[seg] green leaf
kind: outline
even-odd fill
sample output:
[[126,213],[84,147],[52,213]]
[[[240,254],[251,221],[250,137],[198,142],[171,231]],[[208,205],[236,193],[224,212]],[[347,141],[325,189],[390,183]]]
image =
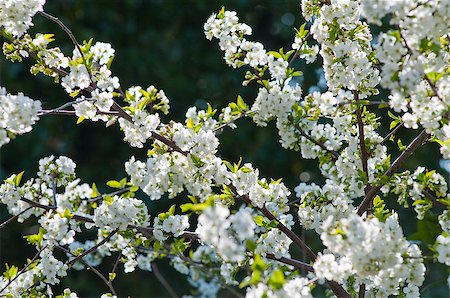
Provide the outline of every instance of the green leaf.
[[40,226],[38,234],[28,235],[23,237],[27,240],[28,243],[36,246],[41,244],[43,237],[46,232],[46,230]]
[[393,120],[390,124],[389,130],[390,129],[391,130],[396,127],[399,123],[399,121],[397,120]]
[[223,164],[225,164],[230,171],[234,173],[235,173],[234,170],[234,168],[231,163],[225,160],[222,160]]
[[189,247],[189,243],[187,242],[182,238],[180,239],[174,239],[174,241],[171,245],[171,253],[174,254],[181,254]]
[[119,183],[120,183],[120,189],[126,188],[125,187],[127,184],[127,179],[126,177],[122,179],[121,179]]
[[225,11],[225,7],[222,7],[218,13],[217,17],[218,19],[222,19],[224,17]]
[[92,191],[91,198],[93,198],[97,197],[101,195],[97,188],[96,184],[94,182],[91,187]]
[[257,245],[253,240],[249,239],[248,238],[245,242],[245,245],[247,250],[252,252],[256,249]]
[[239,169],[241,170],[240,171],[244,172],[245,173],[250,173],[253,171],[249,168],[247,167],[243,167]]
[[298,36],[303,39],[305,38],[309,31],[305,29],[307,23],[305,23],[300,26],[300,27],[297,31],[297,36]]
[[282,55],[279,53],[275,51],[270,51],[266,53],[275,57],[273,58],[279,59],[277,58],[282,58]]
[[402,38],[401,37],[399,30],[392,30],[387,33],[387,34],[396,38],[397,42],[400,42]]
[[74,216],[73,215],[68,208],[65,208],[64,213],[63,212],[62,216],[68,219],[70,219]]
[[275,270],[274,270],[268,282],[269,286],[273,289],[277,290],[281,289],[286,282],[285,279],[283,271],[281,269],[277,269]]
[[443,77],[443,74],[442,73],[434,72],[430,72],[426,74],[427,78],[433,83],[436,83],[439,79]]
[[191,159],[194,163],[195,166],[199,168],[203,166],[205,163],[197,156],[193,154],[190,154]]
[[107,195],[103,197],[103,201],[109,205],[113,205],[112,204],[114,200],[112,196]]
[[115,180],[111,180],[107,182],[106,185],[112,188],[121,188],[121,183]]
[[81,117],[78,117],[76,124],[79,124],[86,119],[84,116],[79,116]]
[[401,117],[395,115],[390,111],[388,109],[388,116],[393,119],[399,121],[401,121]]
[[194,123],[192,118],[188,118],[186,122],[186,127],[192,129],[194,127]]
[[248,105],[245,103],[240,95],[238,95],[237,100],[237,104],[241,109],[245,111],[246,110],[248,110]]
[[6,269],[4,273],[3,274],[5,278],[5,279],[10,280],[18,273],[18,267],[14,266],[14,265],[10,267],[9,268],[9,264],[6,263]]
[[24,173],[24,171],[21,172],[14,177],[13,181],[15,186],[18,187],[19,187],[20,183]]
[[255,223],[259,226],[263,226],[262,227],[266,225],[267,223],[264,217],[259,215],[257,216],[255,216],[254,219]]
[[404,151],[406,149],[406,145],[403,145],[402,141],[400,140],[402,139],[398,139],[397,141],[397,145],[398,145],[400,151]]
[[160,213],[158,216],[158,218],[162,221],[173,215],[175,211],[176,206],[175,204],[171,206],[167,212]]
[[109,273],[109,281],[113,281],[116,277],[116,273]]
[[191,202],[195,204],[196,203],[198,203],[198,201],[196,197],[191,195],[188,195],[188,199],[189,198]]

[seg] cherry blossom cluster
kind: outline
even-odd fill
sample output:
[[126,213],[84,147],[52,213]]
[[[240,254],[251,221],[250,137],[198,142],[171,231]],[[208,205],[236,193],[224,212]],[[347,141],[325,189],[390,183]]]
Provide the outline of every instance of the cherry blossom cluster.
[[0,3],[0,26],[5,28],[4,29],[8,32],[16,36],[20,36],[27,31],[29,27],[33,25],[32,21],[32,17],[39,11],[43,11],[43,7],[45,3],[45,0],[5,0]]
[[321,239],[328,250],[319,256],[314,263],[315,273],[318,277],[342,282],[354,275],[358,283],[365,283],[367,290],[378,296],[398,295],[401,289],[409,297],[416,297],[419,291],[418,287],[422,285],[424,280],[425,268],[420,250],[417,245],[411,244],[405,239],[396,214],[389,216],[384,223],[374,217],[365,219],[353,214],[336,222],[332,216],[325,220],[322,227]]
[[10,139],[18,135],[31,131],[33,125],[39,118],[37,114],[41,107],[41,102],[37,100],[34,100],[26,96],[22,93],[18,93],[17,95],[8,94],[5,88],[0,87],[0,147],[10,142]]
[[379,92],[375,88],[380,81],[379,72],[373,65],[372,48],[370,44],[372,37],[369,28],[367,24],[359,20],[359,5],[358,1],[331,1],[325,5],[326,1],[316,1],[302,0],[303,14],[307,20],[312,20],[314,15],[315,17],[311,28],[311,32],[314,37],[321,45],[320,53],[323,59],[323,64],[325,76],[328,86],[332,91],[336,91],[342,88],[360,91],[360,97],[364,98],[371,94],[376,94]]
[[[418,298],[426,270],[421,250],[404,236],[397,213],[387,209],[378,193],[398,195],[399,206],[414,205],[419,220],[436,208],[442,211],[438,217],[441,228],[431,250],[435,260],[450,267],[449,197],[445,177],[419,166],[414,172],[395,173],[402,158],[414,151],[414,139],[406,148],[399,139],[399,156],[393,164],[385,142],[396,135],[384,138],[379,134],[379,115],[367,109],[380,86],[390,91],[388,100],[381,102],[399,115],[389,114],[394,120],[390,128],[425,129],[427,141],[429,134],[440,144],[443,157],[450,156],[450,128],[447,117],[450,101],[449,58],[450,3],[446,0],[385,2],[381,0],[301,0],[303,16],[312,24],[308,31],[305,24],[298,28],[290,50],[267,51],[261,43],[245,39],[252,33],[250,26],[239,22],[236,12],[223,9],[209,17],[204,26],[206,38],[217,38],[227,64],[235,68],[249,66],[242,85],[258,84],[258,95],[248,104],[239,96],[218,114],[209,103],[205,111],[191,106],[183,123],[172,121],[163,124],[158,113],[169,114],[169,101],[163,90],[134,86],[122,91],[119,81],[109,70],[116,50],[108,43],[88,41],[78,45],[75,40],[72,56],[67,56],[57,47],[49,48],[53,35],[39,33],[33,38],[25,33],[36,11],[42,10],[43,1],[9,1],[0,3],[0,26],[5,28],[3,52],[11,61],[36,60],[30,71],[35,74],[41,72],[55,79],[74,100],[59,108],[39,113],[56,113],[63,107],[71,107],[78,120],[104,121],[109,126],[116,122],[124,132],[124,140],[134,147],[148,149],[146,159],[141,161],[132,156],[125,164],[126,179],[106,183],[117,191],[101,195],[95,184],[89,185],[75,177],[75,164],[70,158],[49,156],[40,160],[37,176],[22,183],[23,172],[9,177],[0,187],[0,201],[20,223],[33,216],[40,228],[36,234],[26,236],[27,241],[38,249],[35,256],[18,274],[18,267],[8,265],[0,283],[0,294],[53,296],[52,287],[73,268],[93,270],[106,257],[117,256],[117,260],[106,284],[112,291],[102,297],[116,297],[112,285],[119,262],[126,274],[138,269],[152,271],[155,260],[166,257],[177,271],[185,275],[200,297],[217,296],[221,288],[238,285],[246,290],[246,297],[312,297],[312,285],[326,283],[338,297],[399,295]],[[290,190],[279,180],[261,178],[259,170],[250,163],[232,163],[220,158],[218,132],[226,127],[235,128],[237,119],[247,116],[262,128],[275,119],[282,147],[299,151],[304,159],[317,159],[325,182],[321,185],[301,183],[294,189],[296,200],[289,203]],[[2,88],[0,92],[0,145],[6,144],[15,135],[28,132],[37,120],[41,104],[21,94],[10,95]],[[298,57],[311,64],[321,54],[328,91],[304,94],[298,76],[303,75],[294,62]],[[297,234],[292,213],[296,214],[301,228],[315,230],[326,248],[317,255]],[[175,202],[166,213],[149,209],[136,193],[140,188],[149,200],[159,200],[167,196]],[[394,30],[379,34],[375,43],[367,23],[380,25],[387,14]],[[92,230],[96,236],[81,242],[80,233]],[[67,288],[59,297],[79,297]],[[309,35],[319,44],[308,45]],[[300,260],[294,246],[306,256]],[[122,107],[115,100],[120,98],[126,104]]]
[[394,16],[391,21],[398,28],[385,33],[381,33],[378,41],[376,58],[380,61],[383,77],[381,81],[382,86],[391,90],[389,105],[397,112],[403,112],[402,118],[407,128],[418,129],[418,122],[430,133],[437,137],[441,146],[441,152],[444,158],[449,158],[450,145],[447,141],[450,137],[450,133],[446,119],[449,102],[449,94],[450,78],[446,66],[450,61],[449,55],[446,46],[450,41],[448,35],[450,19],[449,13],[450,5],[447,1],[436,0],[419,2],[402,1],[396,4],[384,5],[384,12],[377,17],[369,12],[368,19],[378,19],[386,13],[392,13]]
[[398,203],[407,207],[411,203],[416,211],[418,219],[423,219],[427,211],[428,211],[433,207],[437,200],[449,201],[448,188],[447,183],[442,175],[433,170],[431,171],[427,170],[423,167],[418,167],[413,173],[407,171],[395,175],[390,182],[384,185],[381,191],[386,194],[390,192],[398,195]]

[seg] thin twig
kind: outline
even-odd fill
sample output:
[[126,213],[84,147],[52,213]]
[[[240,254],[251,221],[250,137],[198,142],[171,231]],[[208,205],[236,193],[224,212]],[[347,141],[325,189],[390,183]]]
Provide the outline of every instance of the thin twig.
[[276,258],[274,254],[266,254],[266,258],[281,262],[292,266],[302,271],[302,272],[306,271],[310,272],[314,272],[314,267],[306,263],[295,259],[283,257],[279,258]]
[[129,191],[130,191],[131,187],[125,187],[127,188],[120,189],[114,192],[107,194],[101,194],[95,197],[91,198],[81,199],[82,200],[87,201],[91,203],[91,202],[95,202],[101,199],[105,196],[111,196],[120,195]]
[[43,11],[39,11],[38,13],[42,16],[54,22],[60,26],[67,35],[68,35],[72,42],[75,47],[76,47],[84,61],[85,61],[84,56],[79,44],[74,35],[66,25],[58,18],[51,15]]
[[99,247],[108,241],[111,237],[115,235],[119,230],[117,227],[116,229],[112,231],[109,235],[93,246],[79,255],[75,258],[69,261],[68,264],[70,266],[72,265],[80,259],[92,252],[96,250]]
[[[84,265],[87,269],[91,271],[95,274],[106,284],[113,295],[117,296],[117,292],[116,291],[112,285],[106,278],[103,274],[102,274],[94,267],[89,264],[81,258],[81,259],[77,260]],[[56,248],[57,248],[68,254],[70,254],[75,257],[75,255],[71,252],[63,247],[59,246],[56,246]]]
[[309,38],[311,34],[309,30],[308,32],[303,39],[302,37],[302,42],[300,43],[298,48],[290,60],[288,64],[288,68],[291,67],[296,58],[297,58],[302,47],[306,42],[308,38]]
[[301,128],[299,124],[296,124],[295,127],[300,134],[301,135],[311,142],[318,146],[325,151],[331,153],[333,157],[335,160],[339,158],[340,154],[336,151],[328,149],[323,143],[316,140],[310,136]]
[[119,252],[118,256],[113,266],[111,273],[115,273],[115,271],[116,271],[120,260],[122,256],[122,252]]
[[151,263],[152,271],[158,280],[169,293],[171,296],[172,297],[176,298],[179,297],[171,286],[167,281],[161,274],[159,271],[158,266],[153,262]]
[[[353,98],[354,104],[355,102],[357,106],[355,112],[357,120],[358,128],[358,133],[360,152],[361,161],[364,174],[365,174],[367,180],[369,179],[368,162],[368,154],[367,149],[365,143],[364,128],[364,124],[362,119],[362,115],[361,108],[359,105],[359,95],[358,91],[353,91]],[[367,193],[371,187],[368,183],[364,188],[365,195]]]
[[242,118],[247,116],[251,113],[252,113],[251,111],[247,111],[247,112],[242,113],[237,117],[230,120],[220,125],[213,129],[213,132],[215,132],[233,123]]
[[33,206],[29,206],[29,207],[25,209],[16,215],[13,216],[2,223],[0,225],[0,229],[1,229],[8,224],[13,221],[32,208],[33,208]]
[[[56,115],[60,115],[77,116],[75,111],[71,110],[40,110],[38,116],[49,115],[51,114]],[[96,115],[100,115],[119,116],[119,113],[115,111],[96,111]]]
[[49,110],[42,110],[38,111],[38,116],[42,116],[43,115],[55,113],[64,109],[74,104],[79,103],[86,100],[87,99],[76,99],[78,100],[71,101],[64,104],[59,107]]
[[[42,11],[37,12],[42,16],[54,22],[61,27],[62,30],[68,35],[72,42],[74,46],[78,51],[83,61],[83,63],[86,67],[86,62],[87,62],[83,53],[81,49],[80,45],[76,39],[76,38],[69,28],[58,18],[51,15],[43,11]],[[92,76],[90,72],[88,72],[91,83],[91,84],[95,84],[93,80]]]
[[28,264],[27,264],[11,279],[8,282],[0,291],[1,294],[5,289],[7,289],[9,285],[13,282],[28,269],[29,266],[38,258],[40,254],[47,246],[46,244],[45,246],[36,253],[34,257],[30,260]]
[[424,196],[430,200],[433,204],[433,205],[438,206],[442,208],[447,209],[448,207],[446,205],[439,201],[438,200],[435,196],[426,189],[423,192]]
[[[424,130],[417,135],[415,139],[411,142],[397,159],[393,163],[390,167],[385,173],[386,177],[391,177],[397,170],[414,152],[418,148],[431,136]],[[365,212],[378,192],[382,187],[381,185],[371,188],[365,196],[363,200],[358,207],[357,214],[361,215]]]
[[391,136],[395,134],[400,128],[404,126],[404,122],[402,122],[398,124],[392,131],[388,133],[380,143],[381,144],[385,143],[385,142],[391,138]]

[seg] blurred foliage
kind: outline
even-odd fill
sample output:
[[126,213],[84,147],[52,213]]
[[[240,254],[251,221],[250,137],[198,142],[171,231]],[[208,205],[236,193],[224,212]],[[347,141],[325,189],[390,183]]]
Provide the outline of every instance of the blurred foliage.
[[[203,109],[207,102],[220,109],[240,95],[250,104],[258,93],[255,85],[245,88],[241,85],[245,69],[238,70],[227,67],[216,41],[207,41],[203,33],[203,24],[212,12],[217,12],[224,4],[228,10],[236,10],[241,21],[250,25],[253,29],[251,40],[261,41],[268,49],[290,48],[295,33],[293,28],[298,27],[305,21],[301,18],[299,1],[283,0],[178,1],[174,0],[62,0],[47,2],[45,11],[59,18],[72,30],[79,42],[92,38],[96,41],[110,42],[117,52],[112,67],[113,74],[120,78],[122,90],[138,84],[145,88],[151,85],[164,90],[171,101],[171,113],[164,120],[172,119],[183,122],[186,110],[193,105]],[[86,183],[96,182],[101,191],[108,191],[104,184],[111,179],[119,179],[125,176],[124,163],[133,154],[139,159],[144,159],[146,151],[133,148],[122,140],[122,134],[116,126],[105,128],[103,124],[85,121],[75,127],[76,119],[65,116],[44,116],[33,128],[32,132],[19,137],[0,150],[0,179],[4,179],[11,174],[25,170],[25,180],[35,176],[39,159],[52,154],[69,156],[77,163],[77,175]],[[241,156],[245,162],[252,162],[260,171],[262,177],[277,179],[281,177],[291,190],[299,183],[301,173],[308,173],[311,181],[321,185],[323,179],[317,171],[317,161],[305,160],[296,152],[284,150],[278,142],[278,133],[273,123],[264,129],[258,128],[249,119],[238,120],[238,130],[225,129],[219,137],[221,141],[219,155],[226,160],[237,161]],[[50,78],[40,75],[33,77],[29,72],[30,63],[11,64],[0,54],[0,85],[6,87],[10,93],[23,92],[30,97],[41,100],[45,109],[57,107],[70,99],[61,87],[54,84]],[[20,224],[11,224],[1,231],[0,255],[2,268],[6,262],[22,266],[28,256],[33,255],[33,250],[20,236],[32,233],[36,228],[34,219],[28,219],[26,230]],[[115,286],[119,294],[135,297],[162,296],[169,295],[151,273],[137,270],[130,274],[119,273],[115,281]],[[72,271],[63,281],[62,285],[55,288],[60,290],[69,286],[82,297],[96,296],[108,290],[92,273]],[[56,42],[68,56],[72,51],[73,47],[69,39],[57,25],[37,15],[34,19],[35,26],[29,33],[56,33]],[[414,168],[425,161],[428,168],[437,168],[437,147],[432,144],[418,151],[407,167]],[[161,273],[174,285],[178,294],[187,294],[188,283],[165,262],[158,262]],[[312,65],[297,64],[305,74],[302,87],[307,91],[318,82],[316,69],[322,61],[318,61]],[[407,235],[415,232],[412,210],[408,210],[400,218],[407,228]],[[99,269],[107,273],[116,259],[112,256]],[[161,201],[150,205],[150,211],[166,207],[171,203]],[[442,268],[429,277],[438,280],[445,278]],[[2,221],[9,216],[2,207],[0,217]],[[311,243],[314,250],[322,249],[320,243]],[[385,135],[389,124],[387,120],[381,128]],[[403,136],[407,140],[414,137],[413,133]],[[379,98],[386,99],[386,93],[381,92]],[[231,292],[223,291],[222,296],[230,296]]]

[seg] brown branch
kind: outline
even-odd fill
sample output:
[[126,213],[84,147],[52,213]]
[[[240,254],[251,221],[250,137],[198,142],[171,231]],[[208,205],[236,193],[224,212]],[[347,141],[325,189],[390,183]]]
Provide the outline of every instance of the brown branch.
[[[355,112],[357,120],[358,128],[358,134],[360,151],[360,155],[362,164],[363,172],[365,173],[367,181],[369,179],[368,162],[368,154],[367,149],[365,143],[364,128],[364,124],[362,119],[362,115],[361,108],[359,105],[359,96],[358,91],[353,91],[353,96],[354,96],[353,100],[357,105]],[[370,190],[370,186],[368,183],[364,188],[365,195]]]
[[424,196],[430,200],[433,204],[434,205],[445,209],[449,208],[446,205],[439,201],[438,200],[433,194],[428,191],[428,189],[425,189],[423,192]]
[[[69,28],[58,18],[51,15],[43,11],[39,11],[38,13],[42,16],[54,22],[59,26],[60,26],[63,31],[68,35],[72,42],[74,46],[78,51],[86,67],[86,60],[84,55],[81,49],[80,45],[76,39],[76,38]],[[94,81],[93,80],[91,72],[88,72],[91,83],[91,84],[95,85]]]
[[[317,257],[315,253],[310,249],[308,245],[301,240],[293,231],[288,228],[282,223],[265,207],[261,208],[257,207],[257,209],[265,215],[268,219],[273,220],[277,222],[277,228],[281,231],[297,245],[301,251],[305,253],[311,261],[314,261]],[[326,281],[335,295],[340,298],[340,297],[351,298],[350,294],[340,285],[336,282],[332,281]],[[251,205],[251,201],[248,195],[236,196],[244,200],[247,204]],[[231,188],[236,195],[236,190],[234,186],[231,186]]]
[[18,218],[18,217],[26,212],[32,208],[34,207],[30,206],[29,207],[25,209],[16,215],[13,216],[2,223],[0,225],[0,229],[1,229],[8,224]]
[[7,284],[0,290],[0,294],[1,293],[6,289],[7,289],[9,285],[15,281],[20,275],[24,273],[39,256],[42,251],[48,246],[46,245],[36,253],[34,257],[16,274],[13,278],[9,280]]
[[362,283],[359,288],[358,298],[364,298],[365,296],[365,285],[366,284]]
[[[117,296],[117,293],[111,283],[107,280],[105,276],[99,272],[96,268],[90,265],[85,261],[84,261],[82,257],[81,259],[77,260],[84,265],[87,269],[91,271],[95,274],[106,284],[113,295]],[[56,246],[56,248],[57,248],[68,254],[70,254],[75,257],[75,255],[71,252],[63,247],[59,246]]]
[[112,231],[109,235],[99,242],[81,254],[77,256],[73,259],[68,262],[69,267],[70,266],[74,264],[76,262],[81,259],[85,256],[96,250],[96,249],[108,241],[111,237],[115,235],[119,230],[117,227],[116,229]]
[[[311,261],[315,260],[317,256],[293,231],[288,228],[282,223],[264,206],[263,208],[256,207],[259,211],[263,213],[269,220],[273,220],[277,222],[277,228],[279,229],[299,247],[299,249],[305,253]],[[235,186],[231,186],[232,191],[235,193],[236,197],[240,198],[249,205],[253,205],[248,195],[245,194],[238,197]]]
[[[147,236],[151,236],[153,233],[154,228],[150,227],[146,227],[133,225],[129,225],[128,228],[133,228]],[[43,208],[41,209],[50,210],[56,210],[55,206],[45,205],[41,204],[30,200],[25,198],[21,198],[22,201],[26,202],[34,207]],[[181,237],[190,239],[195,240],[199,239],[198,235],[196,233],[188,231],[185,231],[181,236]],[[94,223],[94,220],[90,218],[74,214],[72,218],[78,221],[93,223]]]
[[[418,148],[427,140],[430,136],[424,129],[407,147],[397,159],[393,163],[390,168],[383,174],[390,178],[398,169],[414,152]],[[363,200],[358,207],[357,214],[362,215],[368,208],[378,192],[382,187],[381,185],[371,188],[365,196]]]
[[276,258],[274,254],[266,254],[266,258],[281,262],[292,266],[302,271],[314,272],[313,266],[310,265],[306,263],[295,259],[283,257],[279,258]]
[[295,60],[298,56],[301,49],[306,42],[308,38],[309,38],[311,34],[309,30],[308,32],[303,39],[302,37],[302,42],[300,43],[298,48],[294,54],[291,58],[288,64],[288,68],[292,67],[292,65]]
[[[40,110],[39,113],[41,113],[37,116],[52,115],[61,115],[76,116],[76,115],[75,111],[69,110]],[[97,111],[96,113],[97,115],[101,115],[118,116],[119,114],[118,112],[114,111],[109,111],[105,112],[101,111]]]
[[151,264],[152,270],[155,276],[158,280],[169,293],[171,296],[172,297],[176,298],[179,297],[171,286],[167,281],[161,274],[159,271],[158,267],[153,261]]
[[333,157],[334,160],[338,159],[340,155],[337,151],[331,150],[326,147],[323,143],[316,140],[310,136],[301,128],[299,124],[296,124],[295,127],[300,134],[301,135],[311,142],[318,146],[325,151],[331,153]]
[[180,148],[177,146],[175,142],[163,136],[156,132],[152,131],[152,138],[153,138],[163,143],[173,149],[173,150],[178,152],[184,155],[186,155],[189,153],[185,151],[184,151]]
[[118,256],[113,266],[111,273],[115,273],[116,269],[117,269],[119,262],[122,256],[122,252],[119,252]]
[[76,38],[69,28],[58,18],[51,15],[43,11],[39,11],[38,13],[42,16],[54,22],[59,25],[64,32],[68,35],[71,40],[73,44],[77,49],[83,59],[84,62],[85,60],[85,59],[84,55]]
[[404,126],[404,122],[402,122],[396,126],[392,131],[388,133],[380,143],[381,144],[385,143],[388,140],[402,127]]

